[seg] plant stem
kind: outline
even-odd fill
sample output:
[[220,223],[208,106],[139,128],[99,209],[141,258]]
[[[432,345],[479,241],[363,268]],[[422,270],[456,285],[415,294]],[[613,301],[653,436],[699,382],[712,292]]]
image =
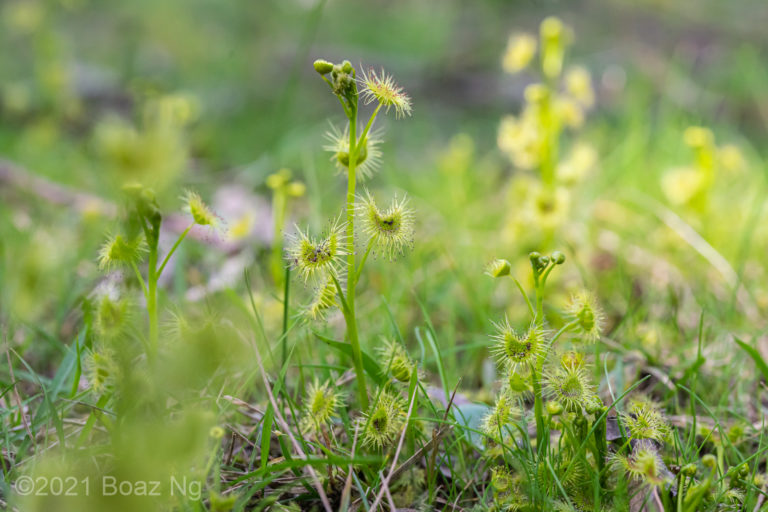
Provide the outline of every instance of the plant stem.
[[161,275],[165,267],[169,261],[171,257],[175,252],[180,244],[185,238],[191,229],[195,225],[192,223],[184,230],[176,241],[171,249],[164,259],[160,267],[157,271],[156,275],[158,279]]
[[677,497],[676,510],[678,512],[682,512],[683,497],[683,493],[686,477],[682,473],[678,475]]
[[514,281],[517,287],[525,301],[527,305],[529,312],[532,317],[535,317],[535,311],[525,290],[522,285],[514,276],[510,274],[510,278]]
[[532,381],[534,396],[534,408],[536,423],[537,452],[541,458],[544,452],[543,444],[544,442],[544,424],[543,403],[540,383],[535,365],[531,364]]
[[146,285],[137,266],[135,262],[131,262],[131,265],[139,282],[144,295],[146,300],[148,297],[148,290]]
[[157,350],[159,330],[158,323],[157,284],[158,277],[157,266],[158,255],[157,238],[155,238],[155,243],[150,245],[148,267],[147,292],[147,309],[149,320],[149,350],[148,357],[150,361],[154,360]]
[[281,187],[274,191],[272,206],[273,224],[273,235],[271,259],[270,263],[272,276],[276,286],[279,287],[284,276],[283,267],[283,259],[282,255],[283,249],[283,231],[285,220],[287,202],[286,191]]
[[348,312],[346,318],[348,339],[351,346],[358,383],[358,390],[362,409],[368,409],[367,389],[362,361],[362,354],[359,342],[355,312],[355,289],[356,285],[354,239],[355,194],[356,184],[356,165],[358,153],[356,130],[357,126],[357,106],[356,101],[349,118],[349,151],[348,184],[346,201],[347,223],[347,238],[350,249],[347,256],[347,274],[348,278],[346,299]]
[[546,346],[543,352],[544,356],[539,358],[537,364],[537,369],[540,374],[542,371],[546,356],[549,352],[551,348],[560,337],[578,323],[578,320],[574,320],[563,326],[551,339]]
[[548,77],[545,83],[545,93],[541,101],[540,108],[540,122],[544,129],[544,143],[542,149],[541,161],[540,168],[543,182],[546,188],[550,190],[554,189],[556,169],[558,157],[559,136],[560,132],[559,121],[554,112],[554,104],[553,99],[556,89],[555,82],[553,78]]
[[[534,410],[536,421],[537,452],[540,458],[545,452],[544,423],[543,402],[539,375],[538,360],[531,367],[531,377],[534,395]],[[542,330],[544,325],[543,308],[543,281],[540,277],[538,269],[534,268],[535,295],[536,311],[535,321],[538,329]],[[547,354],[541,354],[540,358],[544,358]]]
[[379,103],[372,114],[365,127],[360,137],[360,142],[364,142],[382,105],[383,104]]
[[289,306],[290,273],[290,267],[288,264],[285,268],[284,284],[283,307],[282,343],[282,365],[285,365],[287,357],[287,334],[288,328]]
[[368,244],[365,252],[362,259],[358,265],[358,267],[355,273],[354,279],[356,283],[358,282],[362,269],[371,251],[375,241],[372,237]]

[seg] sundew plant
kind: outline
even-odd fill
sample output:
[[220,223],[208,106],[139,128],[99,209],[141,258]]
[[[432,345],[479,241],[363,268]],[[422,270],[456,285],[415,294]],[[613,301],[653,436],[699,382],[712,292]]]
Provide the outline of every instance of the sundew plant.
[[103,2],[7,0],[0,8],[0,114],[0,470],[0,509],[12,511],[283,512],[287,511],[768,512],[768,321],[768,234],[764,140],[766,76],[762,64],[764,18],[758,2],[700,0],[696,7],[665,1],[578,3],[442,2],[268,1],[256,8],[246,2]]
[[[411,99],[390,75],[370,69],[359,77],[349,61],[334,65],[324,60],[316,60],[313,67],[340,102],[347,120],[346,126],[341,130],[335,127],[328,133],[329,144],[324,148],[331,153],[331,160],[347,181],[346,204],[341,220],[334,220],[324,233],[315,237],[298,229],[286,252],[286,259],[305,281],[315,286],[315,295],[307,309],[310,317],[321,315],[324,309],[334,306],[340,307],[346,324],[346,337],[350,346],[356,375],[359,400],[362,407],[366,410],[369,400],[360,344],[355,304],[356,287],[363,268],[372,251],[379,251],[392,260],[413,243],[413,216],[405,198],[394,200],[385,210],[378,206],[371,194],[357,196],[357,182],[370,176],[380,164],[381,153],[377,146],[380,142],[372,130],[378,113],[392,110],[397,118],[412,114]],[[359,228],[367,240],[362,258],[357,258],[355,225],[358,218]],[[358,119],[361,103],[375,103],[375,109],[363,126]]]
[[[595,98],[591,75],[583,66],[566,66],[566,55],[573,38],[573,31],[556,17],[550,17],[541,22],[539,37],[523,32],[510,35],[502,60],[502,67],[507,74],[520,74],[533,67],[532,74],[540,79],[524,86],[524,104],[519,115],[504,115],[498,128],[497,145],[517,171],[509,183],[509,201],[521,206],[508,212],[505,222],[505,235],[511,240],[525,240],[529,244],[551,244],[556,235],[562,236],[559,232],[573,217],[575,188],[587,178],[597,164],[597,154],[594,147],[576,135],[583,126],[587,112],[594,106]],[[562,144],[567,134],[567,145]]]
[[[544,313],[547,278],[566,258],[562,252],[556,251],[546,257],[537,252],[529,254],[535,287],[532,299],[510,273],[511,264],[505,260],[495,260],[486,273],[495,279],[510,276],[528,308],[530,318],[514,328],[507,318],[494,324],[493,353],[503,378],[495,404],[483,419],[481,429],[486,438],[486,458],[503,463],[491,468],[493,494],[496,505],[503,510],[627,510],[639,501],[652,501],[662,510],[697,510],[707,504],[727,503],[738,508],[745,501],[747,487],[762,485],[764,475],[757,474],[746,464],[727,467],[712,455],[686,454],[677,430],[673,430],[661,405],[648,396],[634,391],[643,381],[637,382],[606,407],[597,392],[591,369],[590,346],[600,340],[605,328],[605,316],[594,295],[587,291],[576,292],[561,313],[563,326],[553,331]],[[529,432],[526,405],[532,394],[534,429]],[[740,442],[744,432],[738,428],[728,433],[733,441]],[[718,469],[727,479],[715,480]],[[673,471],[666,465],[674,460]]]

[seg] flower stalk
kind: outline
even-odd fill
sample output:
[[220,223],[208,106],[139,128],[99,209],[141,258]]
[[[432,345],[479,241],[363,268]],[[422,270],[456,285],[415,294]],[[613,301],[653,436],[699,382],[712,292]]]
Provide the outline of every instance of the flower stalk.
[[[355,267],[355,252],[353,248],[347,254],[347,274],[348,278],[347,289],[347,335],[352,349],[354,364],[358,382],[358,391],[362,408],[368,408],[368,400],[367,389],[357,328],[355,305],[355,299],[357,279],[357,273]],[[354,101],[348,113],[349,125],[349,163],[347,177],[348,183],[346,201],[347,225],[347,233],[348,243],[354,244],[354,237],[355,200],[356,186],[356,166],[358,155],[358,146],[356,136],[356,131],[358,108],[357,102],[358,96],[355,87]]]
[[[368,176],[377,166],[380,153],[376,147],[378,140],[370,133],[376,119],[383,106],[387,112],[393,107],[398,118],[411,113],[410,99],[388,74],[370,71],[359,79],[349,60],[337,65],[321,59],[314,62],[314,67],[339,101],[348,120],[347,129],[343,131],[333,128],[329,136],[331,144],[324,148],[332,152],[331,159],[342,173],[346,173],[347,189],[345,208],[346,257],[343,264],[327,266],[327,273],[333,281],[339,297],[340,308],[346,323],[346,336],[351,348],[354,369],[356,374],[360,405],[367,410],[369,402],[356,316],[356,290],[361,272],[374,245],[381,244],[386,248],[399,247],[411,225],[385,218],[388,240],[384,240],[376,233],[369,233],[369,224],[364,224],[366,233],[370,238],[362,260],[357,261],[355,249],[355,217],[359,213],[356,201],[357,181]],[[376,107],[358,136],[359,107],[361,93],[365,104],[376,102]],[[402,217],[411,214],[400,205],[395,205],[396,214]],[[294,259],[294,265],[300,267],[315,263],[302,261],[301,254]],[[341,286],[339,275],[346,275],[346,290]],[[373,208],[374,220],[379,220],[380,212]],[[341,255],[339,250],[334,254],[328,254],[328,260]]]
[[[128,220],[128,232],[133,232],[135,236],[121,234],[110,237],[99,251],[99,265],[104,271],[120,265],[132,269],[138,281],[145,300],[148,322],[148,334],[146,346],[147,361],[152,365],[156,359],[159,343],[159,315],[158,282],[169,261],[195,224],[215,228],[218,224],[218,218],[195,192],[187,191],[182,198],[185,204],[184,210],[191,215],[193,220],[178,237],[165,257],[160,262],[159,253],[159,244],[162,216],[153,191],[140,185],[130,185],[123,188],[130,198],[131,211]],[[139,267],[146,255],[146,280],[142,275]]]

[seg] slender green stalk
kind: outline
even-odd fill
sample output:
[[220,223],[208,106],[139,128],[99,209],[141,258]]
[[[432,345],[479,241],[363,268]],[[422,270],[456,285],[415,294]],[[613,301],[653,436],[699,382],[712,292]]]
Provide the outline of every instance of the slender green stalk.
[[285,365],[287,357],[287,335],[288,329],[289,307],[290,274],[290,267],[288,264],[285,268],[283,305],[283,310],[282,341],[282,365]]
[[537,370],[540,375],[543,370],[543,366],[547,356],[551,348],[560,337],[566,332],[575,326],[578,322],[578,320],[573,320],[562,327],[549,341],[544,350],[542,355],[538,359],[537,366]]
[[[540,363],[546,357],[546,353],[539,357],[540,360],[531,365],[531,378],[534,395],[534,410],[536,422],[537,451],[540,457],[546,452],[545,444],[547,440],[545,436],[545,424],[543,408],[543,400],[540,379],[541,367]],[[555,265],[553,264],[542,273],[534,264],[533,268],[536,311],[535,321],[538,329],[543,329],[544,325],[543,298],[543,288],[550,271]]]
[[678,476],[677,496],[676,509],[677,512],[682,512],[683,508],[683,493],[685,482],[687,477],[681,473]]
[[536,427],[537,449],[539,456],[542,456],[544,452],[543,443],[544,445],[544,423],[543,402],[540,382],[538,376],[534,363],[531,366],[532,381],[534,396],[534,410],[536,421]]
[[361,142],[365,141],[367,136],[382,105],[383,104],[379,103],[372,114],[365,127],[360,137]]
[[368,401],[366,381],[362,361],[362,352],[360,346],[356,322],[355,301],[356,276],[355,271],[354,230],[356,178],[356,166],[358,154],[358,149],[356,130],[357,126],[357,104],[356,101],[349,115],[349,151],[348,184],[346,201],[347,223],[347,237],[350,248],[347,257],[347,274],[348,278],[346,299],[347,305],[347,311],[346,318],[348,339],[351,346],[358,383],[358,391],[362,409],[368,409]]
[[362,259],[358,265],[358,267],[355,273],[354,279],[356,283],[357,283],[361,274],[362,270],[376,240],[372,238],[368,244],[365,252]]
[[341,301],[341,310],[345,317],[345,322],[349,310],[343,290],[340,283],[335,275],[331,274],[332,279],[336,287],[338,294]]
[[544,84],[544,94],[541,100],[540,107],[541,124],[544,128],[544,143],[542,149],[541,162],[540,169],[544,185],[549,189],[553,189],[555,185],[556,170],[559,150],[559,143],[560,129],[558,116],[554,110],[554,99],[557,89],[555,78],[547,77]]
[[112,392],[106,392],[100,396],[95,406],[91,411],[85,424],[81,430],[76,442],[76,446],[79,447],[83,446],[87,440],[89,435],[99,418],[102,411],[107,405],[112,395]]
[[149,359],[154,360],[157,350],[159,334],[157,293],[157,283],[159,275],[157,271],[158,249],[155,237],[155,243],[151,244],[149,250],[148,272],[147,287],[148,291],[147,296],[147,309],[149,320]]
[[185,238],[195,223],[192,223],[184,230],[174,244],[169,252],[164,259],[161,265],[156,274],[158,279],[161,275],[165,267],[169,261],[171,257],[175,252],[181,243]]
[[131,265],[139,282],[144,295],[146,300],[148,297],[148,290],[144,280],[135,262],[131,261]]
[[[335,275],[331,275],[337,290],[341,303],[341,309],[349,333],[348,337],[353,351],[353,363],[358,382],[362,381],[365,386],[364,377],[365,379],[364,368],[362,361],[362,354],[359,347],[359,341],[357,337],[356,324],[354,318],[350,314],[350,308],[340,283]],[[361,404],[364,408],[368,408],[367,395],[367,390],[358,384],[358,391],[360,395]],[[354,352],[356,347],[358,352]],[[352,341],[354,338],[355,342]]]
[[[543,454],[544,434],[544,424],[543,401],[539,376],[538,371],[538,363],[532,364],[531,372],[531,376],[534,395],[534,410],[536,421],[537,450],[540,456]],[[534,269],[535,287],[536,317],[536,324],[539,329],[542,329],[544,324],[543,317],[543,297],[539,279],[538,272]]]
[[282,231],[285,224],[285,220],[287,200],[285,189],[277,188],[274,193],[272,206],[273,224],[273,238],[271,258],[270,262],[273,279],[278,287],[281,283],[280,281],[283,277],[283,254]]
[[527,305],[530,314],[533,318],[536,313],[527,294],[522,285],[511,273],[510,278],[514,281],[517,287],[525,301]]

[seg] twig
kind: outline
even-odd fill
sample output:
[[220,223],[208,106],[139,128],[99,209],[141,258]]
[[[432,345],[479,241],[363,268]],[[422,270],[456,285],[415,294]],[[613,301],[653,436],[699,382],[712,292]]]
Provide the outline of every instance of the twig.
[[230,466],[233,455],[235,442],[236,434],[233,430],[230,436],[230,448],[229,446],[228,454],[225,461],[225,465]]
[[[392,496],[387,482],[386,486],[383,482],[382,484],[384,493],[390,506],[391,512],[398,512]],[[379,473],[380,477],[383,477],[383,474],[380,470]]]

